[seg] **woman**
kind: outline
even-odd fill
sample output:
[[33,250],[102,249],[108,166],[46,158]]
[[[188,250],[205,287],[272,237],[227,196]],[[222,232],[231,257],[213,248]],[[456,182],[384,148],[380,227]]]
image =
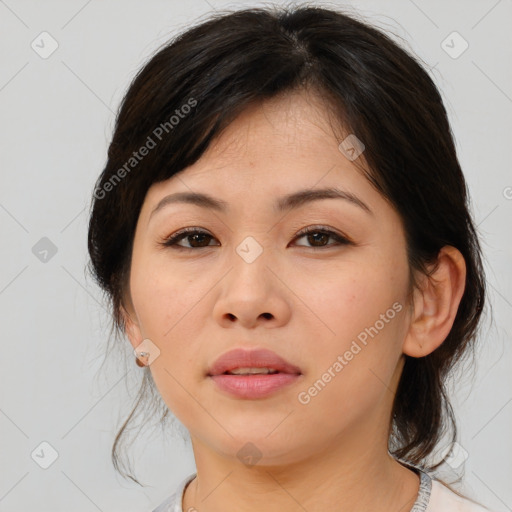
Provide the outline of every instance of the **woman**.
[[473,346],[486,296],[479,240],[469,210],[467,192],[443,102],[427,71],[383,33],[338,11],[317,7],[275,8],[223,12],[181,34],[158,51],[136,76],[121,105],[105,168],[96,184],[89,228],[89,250],[94,275],[111,300],[115,327],[130,340],[139,366],[145,367],[140,399],[154,384],[165,405],[182,422],[190,434],[197,468],[155,512],[188,510],[223,511],[227,503],[238,510],[481,511],[485,509],[428,474],[444,461],[430,460],[443,441],[442,433],[451,426],[453,443],[457,437],[454,419],[444,388],[449,371]]

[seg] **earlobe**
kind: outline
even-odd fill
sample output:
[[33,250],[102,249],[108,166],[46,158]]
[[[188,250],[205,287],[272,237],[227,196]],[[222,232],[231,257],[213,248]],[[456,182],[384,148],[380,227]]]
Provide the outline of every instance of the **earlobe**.
[[411,322],[403,344],[403,353],[412,357],[423,357],[431,353],[441,345],[448,335],[453,325],[459,305],[465,289],[466,267],[463,256],[454,246],[444,246],[438,254],[437,267],[430,276],[422,276],[422,281],[419,287],[413,291],[414,313],[411,318]]

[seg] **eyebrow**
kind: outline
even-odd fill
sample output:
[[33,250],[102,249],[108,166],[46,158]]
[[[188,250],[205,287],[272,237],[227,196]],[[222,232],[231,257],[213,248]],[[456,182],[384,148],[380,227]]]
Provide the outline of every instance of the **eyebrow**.
[[[372,210],[360,199],[352,193],[332,187],[328,188],[316,189],[309,189],[301,190],[279,198],[274,207],[275,212],[285,212],[299,207],[310,202],[325,199],[340,199],[345,200],[359,207],[373,216]],[[150,219],[158,211],[171,204],[182,203],[195,205],[202,208],[209,209],[223,213],[226,213],[229,208],[228,203],[224,201],[203,193],[189,192],[179,192],[165,196],[156,206],[150,214]]]

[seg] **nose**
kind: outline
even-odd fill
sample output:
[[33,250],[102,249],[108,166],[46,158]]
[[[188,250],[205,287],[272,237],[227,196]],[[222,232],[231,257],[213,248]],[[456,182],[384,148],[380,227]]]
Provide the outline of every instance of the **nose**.
[[291,315],[291,299],[293,295],[283,282],[283,271],[279,269],[274,259],[269,257],[271,252],[267,248],[253,261],[247,260],[237,252],[230,258],[231,268],[219,284],[220,290],[213,312],[215,319],[222,327],[231,328],[237,325],[251,330],[261,325],[267,328],[279,327],[287,323]]

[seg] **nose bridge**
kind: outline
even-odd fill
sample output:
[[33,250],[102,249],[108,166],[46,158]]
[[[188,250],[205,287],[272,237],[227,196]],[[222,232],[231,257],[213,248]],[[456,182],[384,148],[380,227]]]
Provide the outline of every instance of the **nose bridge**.
[[254,299],[268,293],[268,284],[269,272],[266,266],[271,264],[269,256],[271,251],[268,244],[259,236],[260,241],[254,236],[248,234],[235,248],[235,253],[232,255],[233,273],[230,280],[230,286],[240,287],[237,292],[244,292],[242,296],[251,297]]
[[279,285],[279,281],[270,270],[274,265],[273,253],[268,244],[260,243],[256,237],[248,235],[235,248],[229,259],[231,270],[221,284],[221,292],[215,307],[215,315],[218,321],[222,322],[228,318],[232,321],[237,319],[247,326],[266,319],[278,323],[288,318],[286,298],[282,295],[283,291]]
[[261,257],[265,251],[268,257],[269,248],[268,236],[265,244],[261,236],[257,238],[251,235],[247,236],[236,246],[235,251],[242,261],[248,265],[251,265],[259,259],[261,265],[261,260],[266,258],[261,258]]

